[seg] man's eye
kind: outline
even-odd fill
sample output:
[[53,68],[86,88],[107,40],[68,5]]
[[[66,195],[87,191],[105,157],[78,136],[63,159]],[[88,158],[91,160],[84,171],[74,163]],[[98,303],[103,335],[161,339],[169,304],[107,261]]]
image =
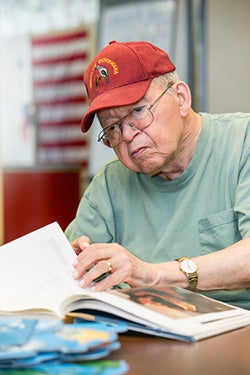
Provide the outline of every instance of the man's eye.
[[118,124],[114,124],[112,125],[106,129],[106,133],[110,133],[109,134],[114,132],[118,130],[120,130],[120,128]]
[[145,112],[145,111],[147,107],[145,106],[140,106],[142,107],[138,107],[133,110],[134,115],[135,114],[139,114]]

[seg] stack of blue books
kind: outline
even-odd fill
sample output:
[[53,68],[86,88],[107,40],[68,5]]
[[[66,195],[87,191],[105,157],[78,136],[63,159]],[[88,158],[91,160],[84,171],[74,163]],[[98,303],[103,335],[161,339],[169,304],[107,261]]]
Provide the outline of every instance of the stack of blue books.
[[104,361],[103,358],[108,356],[109,353],[121,347],[118,338],[118,333],[126,331],[126,325],[110,325],[102,323],[83,321],[78,320],[70,324],[66,324],[62,321],[51,319],[28,319],[17,317],[6,317],[0,319],[0,374],[10,374],[14,375],[25,374],[39,375],[46,374],[88,374],[117,375],[127,373],[128,367],[124,361]]

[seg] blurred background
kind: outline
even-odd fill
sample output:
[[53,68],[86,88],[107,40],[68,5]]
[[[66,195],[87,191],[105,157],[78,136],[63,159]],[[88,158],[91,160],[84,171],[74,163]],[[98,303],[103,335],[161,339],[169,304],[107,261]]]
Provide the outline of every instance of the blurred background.
[[74,217],[81,195],[93,176],[103,163],[113,156],[113,152],[97,142],[97,136],[100,126],[97,121],[87,134],[81,133],[79,124],[87,106],[85,91],[82,82],[82,76],[85,68],[94,55],[111,40],[125,41],[132,40],[146,40],[154,43],[168,52],[176,65],[180,77],[190,85],[193,97],[193,106],[196,111],[219,112],[249,111],[250,57],[249,30],[250,0],[112,0],[0,0],[0,244],[5,243],[53,221],[57,221],[64,230]]

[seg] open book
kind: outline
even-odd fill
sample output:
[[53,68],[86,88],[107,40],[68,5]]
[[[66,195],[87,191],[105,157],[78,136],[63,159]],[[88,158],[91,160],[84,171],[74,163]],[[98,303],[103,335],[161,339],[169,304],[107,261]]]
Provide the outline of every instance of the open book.
[[69,313],[79,311],[85,316],[90,313],[97,320],[113,322],[125,322],[129,329],[165,337],[189,341],[194,341],[235,329],[250,324],[250,311],[238,308],[174,286],[138,288],[114,289],[103,292],[93,292],[89,289],[83,289],[78,286],[78,282],[73,277],[73,264],[76,256],[71,246],[59,225],[55,222],[39,229],[0,247],[0,314],[24,315],[30,314],[31,318],[40,314],[44,316],[55,316],[62,319]]

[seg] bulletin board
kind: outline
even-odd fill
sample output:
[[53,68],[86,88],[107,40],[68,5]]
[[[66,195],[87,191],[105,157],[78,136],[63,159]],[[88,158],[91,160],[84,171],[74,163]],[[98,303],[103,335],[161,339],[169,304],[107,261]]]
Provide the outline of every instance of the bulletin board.
[[175,52],[176,41],[177,11],[178,1],[174,0],[157,0],[153,1],[147,0],[123,0],[119,1],[109,0],[101,0],[101,14],[98,33],[98,47],[102,48],[111,40],[123,41],[142,40],[152,42],[169,53],[173,59]]

